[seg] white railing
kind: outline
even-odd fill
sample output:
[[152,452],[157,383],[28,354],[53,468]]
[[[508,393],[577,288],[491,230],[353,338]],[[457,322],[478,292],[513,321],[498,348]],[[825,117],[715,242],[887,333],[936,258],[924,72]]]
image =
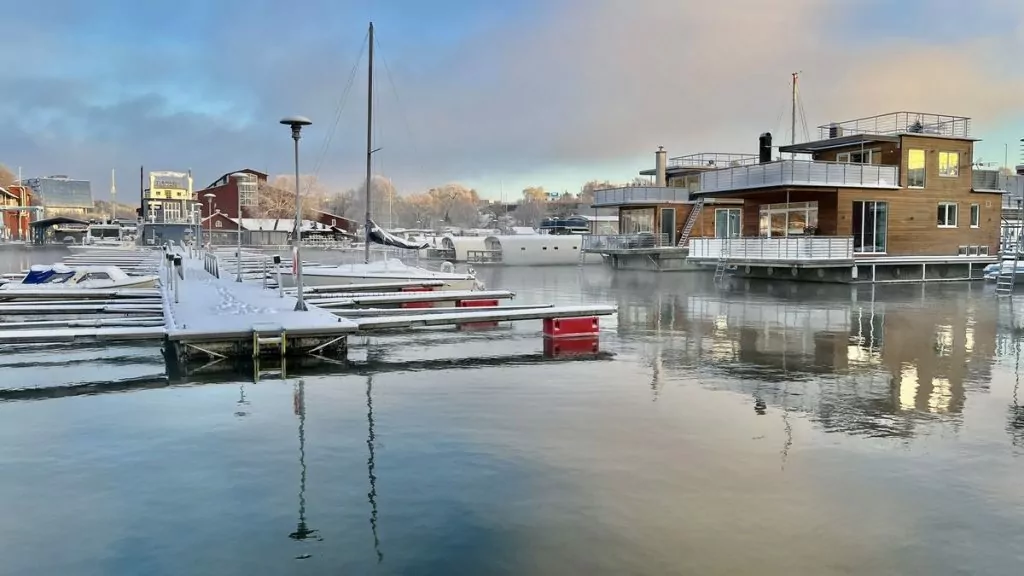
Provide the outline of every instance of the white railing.
[[717,260],[723,257],[729,260],[756,261],[823,261],[852,260],[854,256],[853,237],[823,236],[790,237],[774,238],[690,238],[688,258]]
[[898,168],[895,166],[887,166],[800,160],[783,160],[774,162],[709,171],[702,174],[700,192],[705,193],[773,186],[790,185],[884,188],[899,189]]
[[633,204],[680,203],[690,201],[689,192],[686,188],[664,187],[623,187],[595,191],[592,206],[596,207],[605,206],[613,206]]
[[638,233],[636,234],[602,235],[589,235],[583,236],[582,248],[584,251],[599,252],[610,250],[636,250],[665,247],[670,246],[668,234]]
[[889,113],[819,126],[819,138],[824,139],[860,134],[888,135],[913,134],[937,135],[962,138],[970,136],[970,118],[956,116],[904,111]]

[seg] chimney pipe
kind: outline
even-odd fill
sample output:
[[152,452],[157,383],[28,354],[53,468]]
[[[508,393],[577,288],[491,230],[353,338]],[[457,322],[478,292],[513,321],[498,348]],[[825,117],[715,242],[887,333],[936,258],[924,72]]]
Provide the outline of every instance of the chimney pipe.
[[656,152],[656,171],[655,186],[659,187],[663,187],[667,186],[666,166],[667,166],[667,153],[661,145]]
[[766,163],[771,162],[772,152],[772,136],[770,132],[765,132],[760,135],[759,140],[759,163]]

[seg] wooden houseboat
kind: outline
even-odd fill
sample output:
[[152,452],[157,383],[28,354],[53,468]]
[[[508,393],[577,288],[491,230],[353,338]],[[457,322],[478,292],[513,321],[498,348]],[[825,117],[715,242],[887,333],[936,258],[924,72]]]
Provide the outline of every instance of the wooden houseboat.
[[970,118],[910,112],[899,112],[820,126],[818,140],[777,148],[791,158],[772,160],[771,134],[762,134],[758,162],[701,173],[697,200],[742,200],[741,236],[733,238],[694,237],[690,240],[689,261],[717,266],[718,273],[730,272],[739,276],[834,282],[892,282],[981,279],[983,267],[998,260],[1003,194],[1021,184],[1016,177],[974,167]]

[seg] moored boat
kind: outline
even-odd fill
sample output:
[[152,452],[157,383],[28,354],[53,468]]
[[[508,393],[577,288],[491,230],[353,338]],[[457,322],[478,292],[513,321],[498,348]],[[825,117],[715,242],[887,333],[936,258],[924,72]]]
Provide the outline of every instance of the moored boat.
[[0,290],[33,290],[50,288],[55,289],[99,289],[122,288],[154,288],[160,278],[156,275],[130,276],[116,266],[80,266],[72,267],[61,264],[48,265],[33,265],[23,279],[19,282],[8,282],[0,285]]
[[[366,263],[347,264],[336,266],[324,266],[302,267],[303,285],[315,286],[380,283],[384,282],[444,281],[443,285],[435,289],[439,290],[475,290],[483,289],[483,284],[478,281],[472,269],[462,273],[455,271],[454,266],[449,264],[439,271],[408,265],[396,259],[386,259],[381,261]],[[294,287],[294,276],[289,273],[282,275],[282,281],[286,287]]]

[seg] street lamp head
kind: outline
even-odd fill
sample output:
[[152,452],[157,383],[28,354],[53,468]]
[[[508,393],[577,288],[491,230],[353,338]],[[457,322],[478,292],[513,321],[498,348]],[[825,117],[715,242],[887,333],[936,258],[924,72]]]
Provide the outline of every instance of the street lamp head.
[[208,193],[203,196],[208,200],[212,200],[216,198],[216,195],[212,193]]
[[292,127],[292,136],[296,141],[300,138],[300,134],[302,127],[313,124],[309,119],[303,116],[291,116],[282,119],[279,123]]

